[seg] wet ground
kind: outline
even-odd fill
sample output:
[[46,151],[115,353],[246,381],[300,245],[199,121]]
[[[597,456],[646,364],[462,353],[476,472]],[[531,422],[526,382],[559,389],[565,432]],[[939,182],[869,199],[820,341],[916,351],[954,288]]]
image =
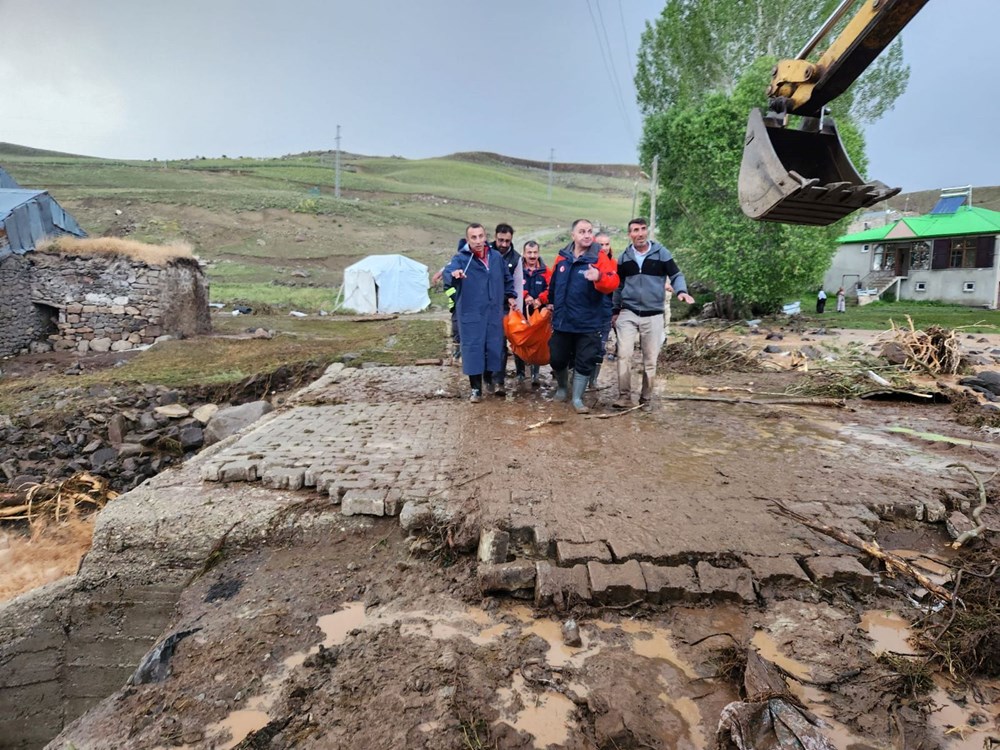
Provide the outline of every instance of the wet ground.
[[[823,582],[809,563],[821,558],[859,560],[879,572],[862,554],[770,511],[772,500],[920,559],[931,574],[945,573],[947,536],[925,511],[947,490],[969,493],[968,476],[947,467],[956,460],[989,471],[1000,453],[990,435],[954,423],[948,405],[854,402],[841,408],[668,400],[707,387],[781,392],[797,373],[718,374],[706,377],[664,377],[652,409],[611,417],[613,371],[606,367],[587,418],[546,399],[547,388],[469,404],[457,371],[446,367],[335,371],[262,427],[210,456],[200,470],[207,484],[265,481],[303,498],[331,497],[345,505],[318,504],[312,513],[339,513],[351,498],[375,492],[383,510],[410,499],[474,519],[477,529],[531,529],[532,545],[512,546],[511,557],[569,565],[599,562],[621,572],[629,563],[699,570],[699,595],[664,603],[602,599],[591,567],[591,593],[562,610],[534,604],[530,592],[484,596],[473,555],[421,553],[421,539],[407,538],[395,518],[342,516],[328,536],[288,544],[286,537],[228,557],[186,588],[165,634],[198,629],[179,644],[166,681],[122,688],[65,731],[53,747],[135,747],[711,748],[721,708],[738,696],[713,659],[721,646],[749,643],[788,672],[791,690],[829,724],[828,735],[837,748],[979,748],[997,736],[996,684],[961,684],[941,676],[929,699],[905,696],[875,653],[908,653],[907,629],[921,609],[876,574]],[[701,564],[741,572],[775,559],[791,560],[802,577],[796,585],[759,586],[745,599],[707,592]],[[581,647],[563,645],[561,627],[571,617],[580,625]],[[946,444],[915,433],[944,434],[960,440]]]

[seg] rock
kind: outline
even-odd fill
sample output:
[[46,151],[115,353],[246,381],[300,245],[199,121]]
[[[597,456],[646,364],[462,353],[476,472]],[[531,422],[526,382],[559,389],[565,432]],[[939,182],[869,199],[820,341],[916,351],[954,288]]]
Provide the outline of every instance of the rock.
[[717,601],[733,601],[745,603],[755,603],[756,599],[750,571],[745,568],[718,568],[705,561],[699,561],[696,570],[700,587],[704,594]]
[[273,332],[262,328],[256,328],[251,335],[252,338],[257,339],[269,339],[273,338]]
[[202,446],[204,439],[203,428],[191,425],[181,429],[178,438],[182,448],[186,452]]
[[219,410],[219,406],[215,404],[205,404],[198,407],[191,412],[191,416],[203,425],[206,425],[213,415],[215,415]]
[[343,515],[362,515],[383,516],[385,512],[385,502],[386,490],[362,489],[349,489],[342,498],[342,507],[341,511]]
[[533,561],[520,560],[512,562],[493,565],[479,565],[478,576],[481,589],[484,593],[495,592],[503,592],[512,593],[518,591],[533,589],[536,578],[536,567]]
[[154,407],[154,415],[164,416],[173,419],[178,419],[186,417],[190,415],[190,410],[186,407],[177,403],[168,403],[168,404]]
[[434,521],[432,509],[425,503],[421,503],[411,500],[404,503],[399,515],[399,522],[402,529],[408,532],[420,531],[430,527]]
[[575,619],[570,619],[562,624],[562,635],[565,645],[576,648],[582,647],[582,639],[578,625]]
[[805,559],[804,564],[818,586],[825,587],[848,584],[865,591],[874,591],[874,576],[856,559],[852,557],[828,556],[818,556]]
[[496,564],[506,562],[508,553],[510,536],[508,532],[497,529],[487,529],[480,533],[478,552],[478,558],[481,563],[488,564]]
[[82,448],[81,452],[85,454],[90,454],[96,451],[102,445],[102,441],[98,438],[99,439],[93,439]]
[[818,360],[822,359],[826,356],[821,351],[814,347],[809,345],[807,345],[800,348],[800,353],[808,359],[814,360]]
[[120,413],[116,413],[109,419],[107,431],[108,441],[113,445],[120,445],[123,441],[123,437],[126,431],[127,424],[126,417]]
[[960,511],[953,511],[948,517],[945,522],[946,529],[949,535],[953,540],[956,539],[964,533],[970,531],[977,526],[970,518]]
[[908,361],[909,357],[905,349],[899,343],[890,341],[883,344],[879,355],[893,364],[902,365]]
[[205,428],[204,435],[204,445],[211,445],[242,430],[273,410],[273,406],[265,401],[256,401],[245,404],[221,409],[210,419]]
[[0,470],[8,481],[14,478],[18,475],[18,467],[16,463],[13,459],[9,459],[0,463]]
[[90,341],[90,350],[96,352],[108,352],[111,348],[112,342],[110,338],[106,337],[99,338],[96,338]]
[[764,353],[774,354],[783,353],[785,350],[781,347],[777,345],[768,345],[763,348]]
[[598,746],[602,748],[629,747],[635,746],[630,733],[625,724],[623,716],[619,711],[613,709],[605,713],[598,715],[594,724],[595,739]]
[[775,332],[771,332],[766,335],[766,340],[783,340],[783,335]]
[[91,467],[96,470],[117,457],[118,452],[115,448],[108,447],[95,450],[90,457]]

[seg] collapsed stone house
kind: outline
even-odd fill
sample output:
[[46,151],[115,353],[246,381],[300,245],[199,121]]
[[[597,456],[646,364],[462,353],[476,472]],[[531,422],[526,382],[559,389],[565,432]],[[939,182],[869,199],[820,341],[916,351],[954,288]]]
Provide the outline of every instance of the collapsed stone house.
[[188,253],[107,238],[85,240],[82,228],[46,192],[15,187],[0,189],[0,356],[53,350],[120,351],[151,343],[160,335],[186,336],[210,332],[208,285],[196,259]]

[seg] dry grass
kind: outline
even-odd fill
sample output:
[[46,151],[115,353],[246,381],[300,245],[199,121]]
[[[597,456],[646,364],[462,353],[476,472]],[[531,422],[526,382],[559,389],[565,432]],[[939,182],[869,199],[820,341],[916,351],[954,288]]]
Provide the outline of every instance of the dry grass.
[[956,374],[962,367],[962,355],[957,333],[960,329],[950,329],[935,325],[927,326],[926,330],[916,329],[911,317],[907,315],[908,327],[898,327],[892,321],[892,328],[879,337],[883,342],[883,355],[887,354],[887,349],[891,347],[900,351],[907,358],[904,367],[911,370],[922,370],[933,377],[939,374]]
[[689,374],[713,374],[726,371],[735,372],[760,372],[762,368],[756,354],[746,346],[738,342],[723,338],[719,335],[726,329],[719,329],[699,333],[666,346],[661,351],[659,359],[661,364],[669,365],[671,371]]
[[36,251],[64,255],[125,257],[142,262],[152,266],[164,266],[183,259],[194,260],[192,247],[188,242],[180,241],[164,245],[153,245],[132,240],[113,237],[80,238],[64,236],[44,240],[36,246]]
[[74,518],[59,524],[37,523],[31,526],[29,536],[16,530],[0,531],[0,568],[4,571],[0,579],[0,601],[6,601],[18,595],[76,572],[81,558],[90,549],[94,524],[93,517],[85,518]]

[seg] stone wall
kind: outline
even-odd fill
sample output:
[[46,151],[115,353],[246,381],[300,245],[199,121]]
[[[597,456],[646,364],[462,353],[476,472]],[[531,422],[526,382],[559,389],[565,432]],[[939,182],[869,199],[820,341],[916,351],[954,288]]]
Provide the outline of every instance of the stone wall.
[[152,343],[160,335],[186,336],[211,332],[207,281],[194,259],[179,259],[165,266],[150,266],[142,262],[120,256],[73,256],[33,252],[28,257],[30,268],[30,300],[37,305],[45,305],[58,309],[57,330],[47,336],[53,349],[102,352],[127,350],[139,345]]
[[20,255],[10,255],[0,261],[0,356],[17,353],[30,348],[33,342],[44,341],[49,333],[55,329],[55,322],[49,318],[55,317],[55,310],[46,311],[33,303],[29,295],[24,292],[31,287],[31,267],[27,259]]

